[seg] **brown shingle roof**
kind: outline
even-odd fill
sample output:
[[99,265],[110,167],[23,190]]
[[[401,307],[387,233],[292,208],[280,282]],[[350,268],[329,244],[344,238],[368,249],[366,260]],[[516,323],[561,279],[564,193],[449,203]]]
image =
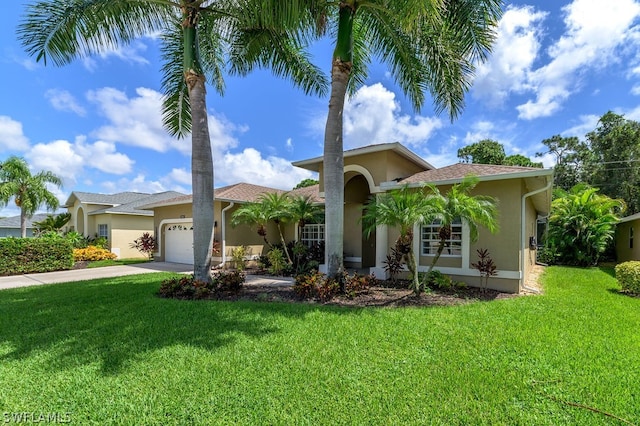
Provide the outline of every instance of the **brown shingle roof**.
[[310,197],[311,201],[315,203],[322,203],[325,201],[319,197],[319,184],[317,184],[307,187],[300,188],[289,191],[289,194],[294,197],[301,196]]
[[538,171],[542,172],[545,169],[536,168],[513,166],[476,164],[462,163],[458,163],[453,165],[431,170],[420,172],[400,181],[399,184],[407,184],[424,182],[431,183],[445,181],[462,179],[470,174],[478,177],[502,175],[525,172]]
[[256,202],[262,194],[269,193],[284,193],[287,191],[246,183],[239,183],[216,189],[214,193],[215,198],[224,200],[244,202]]

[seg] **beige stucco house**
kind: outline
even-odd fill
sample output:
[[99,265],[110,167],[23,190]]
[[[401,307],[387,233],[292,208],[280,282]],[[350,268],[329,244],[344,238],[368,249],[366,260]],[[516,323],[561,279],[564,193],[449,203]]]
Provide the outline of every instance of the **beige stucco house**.
[[634,243],[634,235],[637,234],[640,236],[640,212],[621,219],[620,220],[616,228],[615,240],[617,261],[620,262],[635,260],[640,260],[640,241]]
[[[498,275],[489,279],[489,287],[503,291],[518,292],[524,288],[526,278],[535,263],[535,247],[530,246],[530,238],[536,236],[538,219],[549,214],[553,174],[552,169],[545,169],[460,163],[437,169],[399,143],[388,143],[349,150],[344,152],[345,197],[344,261],[346,266],[367,270],[381,277],[385,275],[384,262],[398,235],[397,229],[381,226],[367,238],[363,237],[361,218],[363,206],[370,197],[406,185],[418,187],[425,183],[434,184],[443,192],[469,175],[476,175],[480,180],[473,193],[493,196],[500,202],[499,232],[493,235],[482,229],[477,243],[472,243],[465,223],[454,226],[450,248],[439,260],[436,269],[470,285],[480,286],[479,273],[470,265],[477,260],[476,249],[487,248],[498,267]],[[156,259],[173,262],[193,263],[191,195],[143,206],[154,211],[154,219],[158,234],[159,250]],[[264,243],[254,230],[245,225],[232,228],[229,223],[232,213],[243,203],[255,201],[261,193],[279,190],[243,183],[215,190],[215,239],[220,242],[223,249],[216,260],[224,262],[230,246],[249,245],[264,249]],[[435,253],[432,224],[416,225],[414,231],[414,248],[420,271],[426,271]],[[318,172],[320,185],[294,191],[313,195],[319,203],[324,198],[323,175],[323,157],[293,162],[295,166]],[[309,225],[312,238],[324,238],[323,225]],[[295,238],[295,227],[290,226],[285,237],[288,241]],[[267,232],[275,235],[275,226]]]
[[113,194],[101,194],[73,191],[67,200],[64,206],[71,215],[67,230],[77,232],[87,237],[104,237],[108,240],[111,251],[121,258],[137,258],[146,256],[130,246],[132,242],[146,232],[155,234],[153,211],[139,209],[142,205],[183,196],[182,193],[171,191],[154,194],[131,192],[125,192]]

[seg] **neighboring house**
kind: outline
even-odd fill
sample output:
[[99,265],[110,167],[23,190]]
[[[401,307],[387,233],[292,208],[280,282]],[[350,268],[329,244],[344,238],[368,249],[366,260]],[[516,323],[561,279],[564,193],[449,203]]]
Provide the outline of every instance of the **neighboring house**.
[[617,261],[621,262],[633,260],[640,260],[640,240],[634,242],[634,238],[636,234],[640,239],[640,213],[636,213],[636,214],[622,218],[619,222],[616,228],[615,243],[616,249]]
[[[12,217],[4,218],[0,219],[0,238],[9,237],[15,237],[20,238],[21,236],[20,215]],[[51,214],[43,213],[41,214],[36,214],[31,218],[27,218],[26,229],[27,233],[27,237],[33,237],[35,229],[33,222],[39,222],[47,218]],[[52,214],[52,216],[56,216],[56,214]]]
[[[481,228],[477,243],[471,243],[467,226],[463,223],[454,227],[449,249],[439,260],[436,269],[470,285],[480,286],[479,272],[470,266],[477,260],[477,249],[486,247],[497,265],[498,275],[489,279],[489,287],[503,291],[518,292],[524,288],[527,277],[535,263],[535,241],[538,219],[547,216],[550,210],[553,173],[551,169],[461,163],[437,169],[399,143],[388,143],[344,151],[345,192],[344,259],[346,266],[370,271],[379,277],[385,277],[384,262],[398,235],[397,229],[380,226],[367,238],[363,235],[361,220],[363,206],[371,196],[407,185],[418,188],[425,183],[435,184],[442,193],[469,175],[476,175],[480,181],[472,193],[493,196],[499,201],[499,232],[494,235]],[[191,195],[144,206],[154,210],[159,246],[158,259],[172,262],[193,263]],[[225,247],[240,245],[258,245],[264,243],[251,227],[244,225],[233,229],[229,224],[230,217],[239,204],[256,200],[262,192],[283,191],[243,183],[215,190],[215,238]],[[436,251],[437,241],[431,239],[436,225],[426,224],[414,228],[414,247],[419,271],[426,271]],[[320,184],[289,192],[313,194],[319,203],[324,199],[323,176],[323,156],[312,159],[294,162],[295,166],[318,172]],[[303,232],[303,238],[324,239],[324,225],[309,225]],[[296,227],[291,224],[286,229],[285,239],[290,240],[295,238]],[[268,228],[269,241],[276,241],[275,226]],[[218,260],[223,261],[228,252],[224,250]]]
[[73,191],[64,205],[71,214],[71,218],[67,226],[67,230],[73,230],[87,237],[104,237],[108,240],[111,251],[121,258],[128,258],[145,257],[145,255],[129,246],[132,242],[146,232],[155,234],[153,211],[139,209],[142,205],[183,196],[182,193],[171,191],[153,194],[132,192],[125,192],[114,194],[101,194]]

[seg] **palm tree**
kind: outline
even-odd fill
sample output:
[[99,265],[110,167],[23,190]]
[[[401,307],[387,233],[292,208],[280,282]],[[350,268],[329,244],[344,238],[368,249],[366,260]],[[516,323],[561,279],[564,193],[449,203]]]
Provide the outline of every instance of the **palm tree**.
[[404,258],[412,277],[412,282],[411,286],[417,295],[423,290],[418,277],[417,265],[413,248],[413,227],[417,224],[431,223],[435,217],[441,213],[441,200],[436,188],[431,185],[425,185],[425,188],[418,190],[405,185],[400,188],[386,193],[371,197],[370,201],[366,204],[363,216],[364,231],[368,237],[375,230],[376,226],[385,225],[399,227],[400,234],[395,243],[395,248]]
[[266,244],[271,248],[272,244],[268,242],[266,224],[270,221],[266,211],[260,203],[247,203],[235,211],[232,216],[232,226],[237,226],[242,223],[256,226],[258,235],[262,237]]
[[328,276],[338,276],[343,267],[344,194],[343,155],[343,110],[347,90],[353,91],[367,79],[367,67],[373,56],[388,64],[395,80],[412,102],[415,109],[420,110],[424,103],[426,90],[431,93],[437,112],[448,111],[452,120],[462,111],[465,93],[470,86],[476,63],[486,60],[495,36],[495,31],[501,12],[502,1],[498,0],[346,0],[334,2],[305,0],[310,12],[316,17],[318,31],[324,31],[329,20],[331,34],[335,34],[335,48],[332,58],[330,99],[324,139],[323,175],[325,192],[326,253],[325,260]]
[[71,213],[66,212],[61,214],[55,215],[47,215],[47,217],[41,221],[33,223],[39,233],[52,232],[59,233],[64,226],[68,223],[71,218]]
[[559,190],[554,194],[555,198],[552,202],[552,213],[549,218],[549,223],[547,239],[549,245],[561,263],[583,266],[597,265],[600,256],[605,252],[609,244],[614,238],[616,225],[620,215],[626,208],[624,201],[619,199],[613,199],[604,195],[598,194],[598,189],[584,184],[578,184],[568,192]]
[[163,112],[164,125],[172,136],[184,137],[191,131],[192,153],[192,179],[194,234],[194,277],[199,280],[209,280],[213,237],[213,165],[206,104],[206,82],[210,82],[221,95],[224,88],[223,74],[226,53],[231,61],[233,71],[244,75],[256,67],[270,67],[276,75],[288,77],[307,92],[323,93],[325,80],[319,69],[311,65],[302,50],[304,38],[291,36],[300,22],[287,19],[292,14],[276,0],[248,0],[241,2],[222,2],[214,0],[75,0],[71,2],[63,0],[42,0],[28,6],[26,16],[18,29],[18,35],[28,53],[45,62],[49,57],[55,65],[64,65],[77,58],[105,51],[128,43],[140,36],[148,34],[161,34],[163,59],[163,87],[165,94]]
[[59,206],[59,201],[55,195],[47,189],[47,184],[51,184],[62,188],[62,182],[61,178],[49,171],[42,171],[34,175],[32,175],[25,160],[15,156],[11,156],[4,162],[0,164],[0,205],[6,206],[12,198],[21,212],[20,218],[21,232],[21,237],[26,238],[26,223],[27,219],[32,217],[43,203],[49,210],[54,210]]
[[426,280],[442,254],[450,239],[452,225],[457,221],[466,224],[469,230],[471,243],[477,241],[479,232],[479,226],[486,227],[492,234],[498,231],[498,221],[497,202],[493,197],[481,195],[470,195],[470,191],[476,186],[479,181],[477,177],[469,176],[453,186],[443,197],[437,188],[433,188],[441,204],[438,213],[434,218],[439,226],[439,243],[437,251],[425,276]]
[[298,232],[298,241],[302,236],[303,230],[306,224],[313,223],[317,223],[321,221],[324,215],[324,211],[323,207],[312,201],[310,196],[303,196],[302,195],[292,198],[289,208],[289,215],[292,221],[293,221],[297,224]]
[[261,207],[264,211],[269,220],[273,220],[275,223],[278,230],[281,242],[283,246],[283,250],[290,265],[293,263],[287,247],[282,228],[282,224],[291,220],[291,212],[292,198],[286,193],[281,193],[273,192],[271,193],[265,193],[260,196],[259,201]]

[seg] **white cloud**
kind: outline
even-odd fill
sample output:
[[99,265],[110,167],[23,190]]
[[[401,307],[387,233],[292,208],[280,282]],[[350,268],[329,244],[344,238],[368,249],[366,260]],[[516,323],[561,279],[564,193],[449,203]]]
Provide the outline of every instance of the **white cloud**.
[[620,60],[618,53],[622,49],[635,56],[633,52],[639,47],[632,44],[637,42],[637,28],[633,27],[634,22],[640,14],[640,4],[632,0],[611,0],[606,2],[599,0],[575,0],[563,8],[567,32],[554,43],[548,50],[551,60],[548,64],[532,72],[530,76],[530,84],[536,88],[536,98],[518,106],[519,118],[528,120],[551,115],[562,107],[563,102],[579,87],[581,75],[591,68],[603,68],[612,63]]
[[14,120],[7,116],[0,115],[0,151],[19,151],[27,149],[29,145],[29,140],[23,133],[22,123]]
[[76,100],[71,93],[68,92],[68,91],[56,89],[51,89],[45,92],[45,96],[49,101],[54,108],[59,111],[72,112],[80,116],[86,116],[86,111]]
[[293,151],[293,142],[292,138],[287,138],[286,143],[285,141],[285,146],[288,152],[289,150],[289,152]]
[[467,132],[463,140],[465,146],[466,145],[476,143],[482,140],[489,139],[495,140],[498,136],[495,136],[495,126],[492,122],[486,121],[480,121],[475,122],[471,126],[471,130]]
[[640,84],[637,84],[633,86],[631,90],[631,94],[638,96],[640,96]]
[[122,46],[113,47],[95,56],[87,57],[83,59],[83,64],[88,71],[95,71],[98,66],[97,57],[104,61],[114,58],[118,59],[126,63],[132,64],[145,65],[149,64],[149,61],[143,56],[147,49],[147,45],[140,41],[139,39],[130,44]]
[[491,106],[500,106],[511,93],[521,93],[532,88],[529,83],[529,74],[540,50],[542,33],[541,23],[548,14],[544,12],[535,11],[531,6],[519,7],[509,6],[504,13],[498,27],[498,36],[490,60],[478,66],[472,92],[475,97],[487,100]]
[[184,190],[180,191],[178,189],[174,189],[167,186],[159,180],[153,180],[149,181],[143,174],[137,174],[133,179],[126,178],[122,178],[115,181],[105,181],[101,182],[101,186],[106,193],[113,193],[127,191],[135,192],[152,193],[163,192],[169,190],[175,190],[181,192],[185,192]]
[[592,114],[588,115],[579,115],[579,123],[572,127],[562,132],[561,135],[567,137],[575,136],[579,138],[583,138],[587,133],[593,131],[597,126],[600,116]]
[[216,187],[239,182],[248,182],[271,187],[283,189],[291,189],[299,182],[304,179],[313,177],[315,175],[309,171],[292,166],[290,161],[282,158],[271,156],[263,158],[261,153],[253,148],[248,148],[237,154],[229,153],[225,154],[223,159],[215,163],[216,177]]
[[60,176],[68,183],[76,183],[78,178],[81,177],[85,168],[92,168],[106,173],[122,175],[131,172],[134,162],[127,155],[116,152],[115,144],[99,141],[92,144],[86,142],[84,137],[80,136],[72,143],[65,140],[58,140],[48,143],[40,143],[33,146],[25,155],[32,167],[39,170],[48,170]]
[[[160,152],[176,150],[185,155],[189,155],[191,151],[191,138],[189,134],[183,139],[172,138],[163,127],[162,118],[162,93],[146,88],[137,88],[135,97],[130,98],[122,91],[111,88],[103,88],[98,90],[89,92],[87,96],[90,101],[96,104],[101,113],[109,120],[108,124],[97,129],[93,134],[97,138],[105,141],[135,146]],[[235,134],[248,131],[247,126],[237,125],[231,122],[221,115],[208,115],[208,122],[210,137],[214,156],[221,156],[229,149],[235,147],[238,143]]]
[[438,128],[442,127],[442,122],[438,118],[430,117],[403,115],[399,104],[395,99],[395,94],[387,89],[380,82],[370,86],[363,86],[346,102],[344,112],[344,140],[346,149],[374,144],[398,141],[406,145],[417,147],[423,145]]
[[192,185],[192,177],[191,172],[183,168],[177,169],[175,168],[169,173],[168,178],[171,180],[183,185]]

